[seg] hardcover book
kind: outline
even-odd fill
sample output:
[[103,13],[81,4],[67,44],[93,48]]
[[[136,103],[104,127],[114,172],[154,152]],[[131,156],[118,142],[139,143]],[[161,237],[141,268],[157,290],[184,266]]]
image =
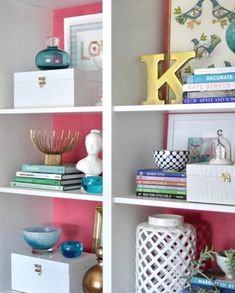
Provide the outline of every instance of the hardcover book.
[[32,172],[16,171],[16,176],[19,177],[37,178],[48,179],[64,180],[73,179],[77,179],[82,178],[84,177],[84,173],[77,171],[77,173],[65,174],[41,173],[36,172]]
[[136,192],[136,196],[143,197],[159,198],[162,199],[175,199],[186,200],[186,195],[182,195],[166,193],[161,193],[145,192]]
[[71,164],[55,166],[55,165],[33,164],[23,164],[22,167],[22,171],[29,172],[49,173],[62,174],[69,174],[78,172],[78,170],[76,168],[76,164]]
[[235,81],[235,72],[230,72],[232,73],[226,73],[208,74],[203,74],[191,75],[186,77],[186,83],[199,83],[216,82],[222,82]]
[[167,189],[151,188],[153,189],[149,188],[138,188],[137,186],[136,191],[136,192],[140,192],[153,193],[168,194],[185,195],[186,195],[186,190],[179,190],[171,189]]
[[52,185],[59,186],[66,185],[77,184],[81,184],[81,180],[83,179],[75,179],[59,180],[53,179],[37,178],[19,177],[15,177],[15,182],[21,182],[26,183],[39,184]]
[[159,169],[139,169],[137,172],[137,177],[138,175],[143,176],[149,176],[166,177],[186,177],[186,172],[184,171],[180,172],[172,171],[163,171]]
[[62,191],[78,189],[81,189],[81,184],[70,185],[58,186],[54,185],[38,184],[34,183],[30,183],[16,182],[14,181],[9,183],[13,187],[20,187],[24,188],[41,189],[47,190]]
[[209,279],[206,278],[200,275],[194,276],[191,279],[191,284],[194,285],[202,285],[206,287],[217,286],[218,288],[225,289],[234,290],[235,293],[235,279],[228,279],[223,272],[212,269],[204,272],[205,275],[208,276]]
[[199,83],[187,84],[183,84],[183,92],[187,92],[194,91],[192,92],[199,91],[209,91],[226,90],[231,90],[235,89],[235,82],[231,82],[219,82]]
[[230,72],[234,73],[235,71],[235,67],[229,66],[225,67],[218,67],[202,68],[196,68],[194,69],[194,73],[195,75],[202,74],[215,74],[228,73],[232,73]]
[[151,182],[154,181],[162,181],[166,182],[168,181],[175,182],[179,182],[186,183],[186,177],[182,177],[166,176],[153,176],[137,175],[136,178],[136,180],[147,180]]
[[182,104],[190,104],[207,103],[228,103],[235,102],[235,96],[224,96],[220,97],[209,97],[187,98],[183,98],[182,102],[184,103]]
[[159,180],[136,180],[136,183],[140,185],[150,185],[167,186],[182,187],[186,187],[186,182],[169,181]]

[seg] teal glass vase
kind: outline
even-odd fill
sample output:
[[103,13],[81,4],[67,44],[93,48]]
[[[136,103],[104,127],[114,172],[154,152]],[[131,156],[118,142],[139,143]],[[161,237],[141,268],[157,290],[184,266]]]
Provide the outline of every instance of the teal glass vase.
[[36,55],[35,62],[37,67],[41,70],[64,69],[70,67],[70,57],[68,53],[60,49],[59,48],[59,38],[57,37],[48,37],[47,40],[47,48],[41,51]]

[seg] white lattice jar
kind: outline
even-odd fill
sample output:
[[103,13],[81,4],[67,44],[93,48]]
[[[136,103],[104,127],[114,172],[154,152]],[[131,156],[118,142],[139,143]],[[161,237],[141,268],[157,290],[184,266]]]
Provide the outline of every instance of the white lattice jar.
[[136,293],[158,293],[162,292],[167,293],[180,292],[188,284],[185,276],[189,275],[191,263],[195,256],[196,238],[195,230],[192,225],[184,223],[184,218],[178,215],[160,214],[149,216],[148,223],[142,223],[137,226],[136,237]]

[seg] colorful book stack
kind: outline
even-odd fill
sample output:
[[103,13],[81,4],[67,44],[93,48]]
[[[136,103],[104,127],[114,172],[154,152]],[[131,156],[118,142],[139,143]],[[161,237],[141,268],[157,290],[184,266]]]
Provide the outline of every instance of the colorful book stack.
[[235,279],[227,279],[223,272],[212,269],[205,272],[204,272],[208,279],[207,278],[200,275],[193,276],[191,279],[191,287],[193,291],[191,291],[188,289],[183,290],[182,293],[194,292],[198,292],[200,289],[204,289],[206,293],[207,292],[214,292],[215,288],[217,288],[218,292],[225,293],[230,293],[235,292]]
[[10,182],[10,185],[14,187],[18,187],[38,189],[52,190],[57,191],[61,191],[72,190],[81,188],[81,181],[85,174],[77,170],[75,164],[62,165],[58,166],[48,165],[43,165],[23,164],[21,170],[16,172],[16,176],[14,181]]
[[194,74],[186,78],[186,82],[183,86],[183,104],[211,103],[222,103],[235,102],[235,67],[223,67],[219,68],[200,68],[194,70]]
[[136,196],[149,197],[161,198],[176,199],[186,199],[186,171],[179,172],[169,171],[164,171],[157,169],[141,169],[137,171],[136,182],[137,186],[136,187]]

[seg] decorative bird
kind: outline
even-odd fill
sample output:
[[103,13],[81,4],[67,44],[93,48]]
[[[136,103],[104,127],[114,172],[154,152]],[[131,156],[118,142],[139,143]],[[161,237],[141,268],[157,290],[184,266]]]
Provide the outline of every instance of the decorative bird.
[[196,38],[195,38],[191,40],[194,45],[194,50],[196,51],[196,55],[198,58],[207,57],[208,57],[217,45],[221,42],[221,38],[220,37],[215,35],[211,35],[210,37],[210,41],[206,43],[201,44]]
[[224,19],[222,18],[227,18],[229,21],[230,23],[234,18],[235,20],[235,12],[225,8],[226,7],[221,6],[217,0],[209,0],[212,2],[213,8],[212,13],[215,18],[219,20]]
[[199,0],[195,6],[191,9],[184,13],[179,15],[175,18],[178,23],[183,24],[185,23],[187,19],[196,20],[202,13],[202,4],[204,0]]

